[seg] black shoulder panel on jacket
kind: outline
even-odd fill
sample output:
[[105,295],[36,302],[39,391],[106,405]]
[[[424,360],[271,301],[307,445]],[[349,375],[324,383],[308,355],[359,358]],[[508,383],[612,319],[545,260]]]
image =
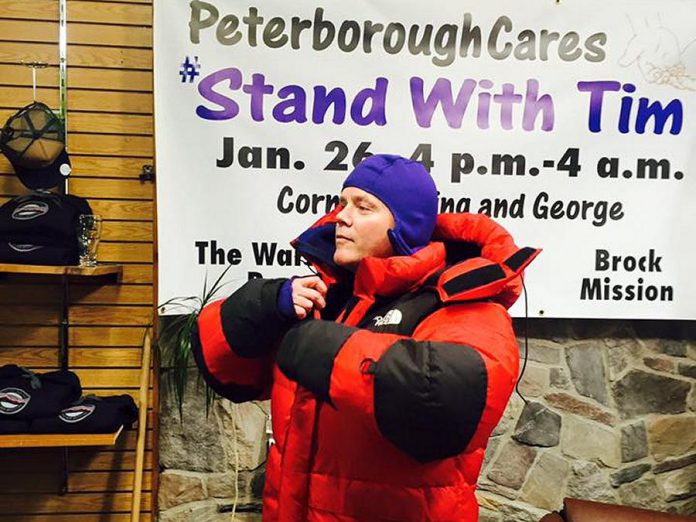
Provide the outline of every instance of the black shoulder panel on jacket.
[[465,345],[407,339],[394,343],[377,363],[375,373],[375,417],[380,430],[385,437],[410,456],[421,462],[427,462],[456,455],[465,450],[476,430],[487,400],[487,373],[484,361],[477,351]]
[[277,305],[278,292],[286,279],[252,279],[245,284],[224,301],[221,307],[221,316],[223,332],[228,343],[237,355],[250,358],[263,356],[269,353],[294,321],[285,318],[278,312]]
[[196,363],[202,376],[208,385],[219,395],[236,403],[241,403],[259,398],[263,390],[252,387],[233,384],[223,384],[212,376],[207,367],[203,358],[198,326],[195,325],[191,335],[191,349]]
[[443,288],[449,296],[462,292],[470,290],[477,287],[484,286],[493,282],[504,279],[506,276],[502,268],[496,264],[481,267],[470,271],[455,277],[444,284]]

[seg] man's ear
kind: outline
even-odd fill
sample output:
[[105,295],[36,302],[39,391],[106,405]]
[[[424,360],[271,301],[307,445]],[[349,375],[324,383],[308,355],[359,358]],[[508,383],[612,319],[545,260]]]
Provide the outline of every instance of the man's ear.
[[395,227],[394,229],[388,230],[387,234],[390,241],[395,254],[400,255],[412,255],[414,251],[405,241]]

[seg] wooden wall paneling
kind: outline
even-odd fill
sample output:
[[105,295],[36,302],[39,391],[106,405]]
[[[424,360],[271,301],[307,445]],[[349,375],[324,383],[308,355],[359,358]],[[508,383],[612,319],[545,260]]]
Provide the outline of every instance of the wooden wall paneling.
[[[93,212],[101,214],[105,220],[121,220],[146,221],[152,218],[153,212],[153,205],[152,201],[101,200],[94,199],[89,202]],[[10,195],[0,195],[0,205],[10,199]]]
[[[60,496],[53,494],[38,494],[24,493],[20,495],[7,495],[3,499],[3,511],[12,514],[34,514],[69,513],[77,512],[98,514],[104,512],[126,512],[130,510],[131,497],[129,493],[108,491],[99,493],[78,493],[70,492],[65,495]],[[145,493],[142,500],[141,510],[150,510],[150,493]]]
[[[71,23],[68,38],[68,45],[115,46],[125,48],[148,48],[152,38],[152,32],[150,27],[138,27],[118,25]],[[55,43],[59,30],[57,21],[39,21],[35,20],[29,23],[23,20],[6,20],[0,20],[0,33],[2,41],[13,42],[40,43]]]
[[[148,70],[152,68],[152,53],[147,49],[85,45],[72,44],[68,46],[69,58],[72,67],[87,67],[122,68]],[[44,43],[3,41],[0,57],[19,56],[20,60],[29,61],[33,59],[55,65],[55,43]]]
[[[80,90],[74,89],[68,92],[68,103],[71,110],[83,112],[92,112],[138,114],[150,115],[153,110],[151,93],[145,92],[110,91],[104,90]],[[3,86],[0,90],[0,109],[17,109],[31,102],[33,94],[31,87]],[[52,107],[57,107],[58,103],[59,92],[57,88],[46,88],[40,83],[37,87],[37,98]],[[2,58],[2,47],[6,44],[0,44],[0,61]],[[31,59],[31,55],[26,55],[25,60]],[[71,142],[69,136],[69,147]]]
[[[71,450],[70,472],[83,471],[134,471],[135,451],[98,451],[88,449],[88,450]],[[12,451],[4,450],[0,451],[0,468],[16,471],[24,469],[35,471],[37,475],[60,473],[62,465],[61,458],[62,450],[44,450],[37,449],[33,450]],[[146,469],[152,469],[152,452],[145,452]],[[3,501],[6,500],[0,495]]]
[[[151,304],[153,297],[153,290],[151,285],[121,285],[117,287],[97,287],[88,285],[76,286],[71,287],[71,304],[109,304],[132,305]],[[49,285],[37,285],[28,284],[11,287],[13,292],[7,291],[0,293],[0,304],[40,304],[59,303],[60,297],[60,289],[53,288]]]
[[[104,472],[74,472],[70,477],[70,489],[75,493],[92,493],[112,491],[117,492],[128,492],[132,488],[133,478],[131,474],[120,474],[113,476],[109,471]],[[20,494],[30,493],[35,494],[53,494],[59,486],[58,478],[49,474],[37,476],[33,473],[17,473],[12,476],[0,477],[0,487],[5,493]],[[146,488],[150,489],[151,480],[148,475],[144,484]]]
[[[126,177],[111,179],[97,176],[98,170],[91,172],[92,176],[71,175],[70,184],[72,193],[78,194],[78,190],[90,199],[90,207],[105,200],[113,202],[119,208],[118,212],[113,212],[112,219],[143,221],[152,221],[152,200],[153,190],[138,179],[131,179]],[[12,174],[0,173],[0,197],[5,201],[15,196],[26,194],[30,192],[22,186],[18,178]],[[126,200],[135,200],[131,206]],[[146,162],[140,160],[140,166]],[[143,202],[138,206],[137,201]],[[92,159],[97,162],[97,157]]]
[[[152,0],[126,0],[112,1],[68,0],[68,147],[73,167],[69,192],[88,198],[93,211],[105,219],[98,255],[100,261],[124,264],[122,283],[104,286],[83,280],[70,281],[70,364],[81,380],[84,392],[100,395],[128,394],[137,399],[142,341],[154,312],[154,245],[155,237],[154,184],[138,180],[143,165],[154,162],[152,71]],[[70,449],[70,493],[58,497],[62,449],[0,450],[0,469],[13,471],[0,477],[0,522],[83,522],[95,520],[121,522],[129,520],[137,431],[134,427],[125,431],[114,447]],[[49,66],[38,71],[37,99],[58,109],[58,2],[54,0],[0,0],[0,123],[32,100],[31,72],[22,62],[43,61]],[[0,365],[17,362],[41,372],[58,367],[58,318],[61,290],[57,277],[13,275],[0,280]],[[141,520],[152,521],[157,480],[156,433],[157,381],[150,386]],[[0,154],[0,204],[27,191],[18,181],[9,162]]]
[[[131,26],[152,26],[152,10],[151,1],[143,2],[137,2],[121,1],[117,3],[106,1],[69,0],[68,6],[69,23],[90,22],[100,24],[117,24]],[[29,2],[13,0],[0,0],[0,11],[3,19],[18,19],[32,21],[58,21],[58,4],[53,0],[33,0]]]
[[[70,309],[70,321],[71,327],[92,325],[97,326],[104,325],[125,326],[148,325],[151,321],[151,308],[147,306],[76,305]],[[7,325],[22,325],[26,326],[43,325],[59,325],[59,313],[47,307],[39,307],[27,305],[17,305],[0,308],[0,323]]]
[[[152,87],[152,72],[148,70],[110,69],[94,69],[82,67],[74,67],[68,64],[68,72],[71,89],[113,90],[127,92],[150,92]],[[0,60],[0,76],[7,82],[3,86],[31,87],[32,83],[31,73],[20,61],[13,63],[6,63]],[[58,85],[58,67],[56,62],[38,72],[37,81],[39,87],[50,89]],[[1,107],[6,107],[3,103]]]
[[[101,513],[96,517],[92,514],[72,514],[66,515],[56,514],[20,516],[15,515],[8,517],[4,517],[0,514],[0,522],[95,522],[96,519],[100,522],[129,522],[131,519],[130,513],[112,513],[105,514]],[[151,512],[141,512],[141,516],[140,520],[149,522],[156,519],[152,518]]]

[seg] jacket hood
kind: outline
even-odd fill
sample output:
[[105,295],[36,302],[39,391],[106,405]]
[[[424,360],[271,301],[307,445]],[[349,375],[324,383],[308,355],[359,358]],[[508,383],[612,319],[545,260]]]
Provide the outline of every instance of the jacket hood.
[[522,272],[542,250],[529,247],[518,248],[508,231],[484,214],[459,213],[459,214],[439,214],[432,240],[444,242],[447,254],[447,269],[438,276],[437,282],[433,285],[444,302],[492,299],[509,308],[518,299],[522,289]]
[[[521,293],[522,285],[521,274],[528,264],[541,252],[538,248],[518,248],[509,233],[501,226],[483,214],[457,213],[439,214],[430,244],[411,256],[394,256],[386,258],[367,257],[361,261],[355,274],[354,290],[356,295],[367,294],[386,296],[395,295],[424,286],[433,289],[443,302],[451,303],[489,299],[497,302],[509,309]],[[352,273],[334,264],[336,216],[341,208],[337,209],[322,217],[290,244],[315,267],[328,282],[351,277]]]

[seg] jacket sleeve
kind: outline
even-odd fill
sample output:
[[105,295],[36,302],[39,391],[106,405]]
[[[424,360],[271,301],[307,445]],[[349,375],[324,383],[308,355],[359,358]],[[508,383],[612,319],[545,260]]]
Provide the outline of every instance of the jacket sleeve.
[[321,320],[303,322],[290,329],[282,343],[277,356],[278,365],[286,375],[338,409],[348,408],[373,417],[381,434],[407,454],[421,462],[428,462],[457,455],[469,447],[483,446],[502,414],[515,385],[519,362],[519,354],[510,319],[503,307],[493,303],[480,302],[447,306],[435,312],[422,322],[410,337],[367,330]]
[[278,292],[286,279],[255,279],[248,282],[226,299],[210,303],[200,313],[191,340],[192,351],[197,365],[204,379],[216,393],[235,402],[264,399],[268,398],[272,382],[273,352],[287,330],[296,321],[284,317],[279,313],[277,305]]

